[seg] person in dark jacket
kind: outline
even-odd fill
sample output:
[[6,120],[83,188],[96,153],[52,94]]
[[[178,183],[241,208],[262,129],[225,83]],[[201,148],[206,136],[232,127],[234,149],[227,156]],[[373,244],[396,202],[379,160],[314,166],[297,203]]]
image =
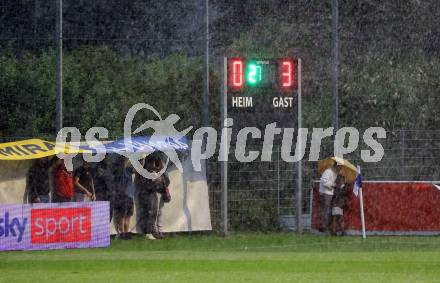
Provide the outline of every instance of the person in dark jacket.
[[344,209],[346,208],[346,204],[348,199],[349,189],[348,190],[349,185],[345,183],[345,178],[339,174],[336,181],[336,185],[334,195],[332,201],[332,217],[331,234],[334,236],[342,236],[345,234],[344,221]]
[[51,184],[50,183],[50,175],[53,165],[54,161],[49,157],[43,157],[45,158],[40,158],[34,161],[27,174],[26,183],[26,190],[27,198],[29,203],[49,203],[50,201]]
[[74,197],[76,202],[82,202],[90,200],[94,201],[96,199],[95,192],[94,184],[91,169],[91,165],[87,161],[83,160],[82,165],[75,170],[74,171],[74,190],[75,192]]
[[129,232],[129,228],[130,220],[134,213],[134,187],[133,183],[132,176],[134,170],[129,165],[129,159],[123,156],[119,156],[117,159],[114,172],[113,172],[114,200],[115,219],[116,225],[116,229],[118,233],[118,238],[123,239],[130,239],[131,237]]
[[113,181],[113,177],[110,171],[110,169],[107,163],[108,159],[104,159],[104,160],[96,164],[92,170],[92,174],[94,186],[95,191],[96,201],[108,201],[110,210],[109,214],[110,218],[109,221],[112,221],[113,214],[114,198]]
[[[138,202],[140,209],[142,225],[142,229],[145,234],[146,239],[154,240],[163,238],[159,225],[159,219],[164,202],[163,197],[166,193],[170,182],[166,172],[154,179],[149,179],[137,174],[136,175],[135,181],[138,198]],[[163,168],[163,163],[159,154],[153,153],[145,158],[144,168],[150,172],[160,172]]]

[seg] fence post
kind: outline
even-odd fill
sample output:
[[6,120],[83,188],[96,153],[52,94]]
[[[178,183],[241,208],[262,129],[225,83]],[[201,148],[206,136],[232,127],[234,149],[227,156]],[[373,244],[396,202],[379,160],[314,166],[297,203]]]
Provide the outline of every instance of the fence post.
[[401,148],[400,165],[400,180],[405,180],[405,173],[406,175],[405,168],[405,131],[403,130],[401,130]]
[[55,122],[56,132],[57,135],[59,130],[60,131],[63,126],[63,50],[62,52],[63,46],[63,17],[62,13],[63,9],[63,0],[56,0],[56,42],[57,46],[56,53],[56,120]]
[[331,3],[331,65],[331,76],[332,98],[332,124],[335,134],[339,127],[339,113],[338,88],[339,66],[339,49],[338,18],[339,18],[338,11],[339,7],[338,0],[332,0]]
[[[297,234],[301,234],[303,229],[302,224],[302,159],[297,162],[297,180],[296,203],[296,218]],[[302,152],[302,146],[306,147],[302,143],[301,131],[300,129],[302,126],[302,61],[299,57],[298,62],[298,119],[298,133],[297,137],[299,142],[297,142],[299,149],[298,147],[299,152]]]
[[277,145],[277,205],[278,219],[280,216],[280,149]]
[[[228,233],[228,173],[227,175],[228,167],[228,154],[229,150],[226,145],[224,149],[224,154],[227,155],[223,157],[223,161],[221,161],[221,177],[222,199],[222,207],[223,229],[223,234],[226,236]],[[222,69],[223,77],[223,85],[221,89],[220,101],[221,123],[221,129],[225,128],[225,120],[227,117],[227,57],[224,57],[223,64],[223,71]],[[226,144],[228,142],[225,140]]]
[[210,39],[209,32],[209,0],[205,0],[205,51],[204,74],[204,87],[203,98],[202,121],[202,125],[207,128],[210,124],[210,113],[209,109],[210,93],[209,69],[209,37]]

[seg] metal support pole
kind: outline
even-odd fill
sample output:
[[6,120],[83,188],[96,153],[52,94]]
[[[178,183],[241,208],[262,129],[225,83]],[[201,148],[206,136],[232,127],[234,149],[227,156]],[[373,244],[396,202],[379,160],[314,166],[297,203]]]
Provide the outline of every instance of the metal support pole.
[[[227,147],[227,140],[222,141],[226,143],[224,153],[223,160],[221,163],[221,177],[222,199],[222,207],[223,227],[223,231],[224,235],[228,235],[228,182],[227,184],[228,178],[228,159],[227,157],[229,150]],[[228,58],[224,57],[223,64],[223,85],[221,89],[220,101],[221,123],[222,130],[225,126],[225,120],[227,117],[227,59]]]
[[203,99],[202,120],[202,124],[204,127],[208,127],[210,123],[209,106],[209,99],[210,95],[209,86],[209,0],[205,0],[205,53],[204,80],[204,88]]
[[400,169],[399,167],[400,174],[399,178],[400,180],[404,180],[406,179],[405,164],[405,131],[403,130],[402,129],[400,133],[401,141],[401,148],[400,165]]
[[[297,180],[296,203],[296,214],[297,234],[301,234],[303,230],[302,219],[302,162],[300,159],[297,163]],[[301,135],[303,133],[299,130],[302,128],[302,81],[301,83],[302,77],[301,73],[302,71],[302,63],[301,59],[298,59],[298,119],[298,147],[299,152],[302,152],[302,146],[306,146],[301,143],[302,139]]]
[[[34,50],[38,49],[37,48],[36,38],[37,36],[37,27],[39,15],[39,7],[40,5],[39,0],[34,0],[33,20],[33,40]],[[39,42],[38,43],[39,45]]]
[[360,210],[361,216],[360,214],[361,219],[362,231],[362,235],[363,239],[366,239],[366,230],[364,214],[363,196],[362,192],[362,188],[360,188],[359,192],[360,206]]
[[280,162],[281,150],[278,146],[277,149],[277,207],[278,217],[280,217]]
[[[209,61],[209,37],[210,39],[209,32],[209,0],[205,0],[205,56],[204,69],[203,92],[203,96],[202,101],[203,99],[202,107],[201,112],[202,110],[202,121],[201,125],[204,127],[210,127],[210,106],[209,108],[210,94]],[[202,139],[202,148],[205,152],[208,146],[207,141],[208,138],[204,136]],[[205,173],[207,178],[209,178],[209,168],[208,163],[205,167]]]
[[332,79],[331,77],[332,89],[332,125],[334,128],[334,133],[339,129],[338,96],[338,87],[339,65],[339,59],[338,57],[339,53],[339,49],[338,44],[339,46],[338,31],[338,0],[332,0],[331,4],[332,18],[332,47],[331,54],[332,58],[331,63],[332,61],[331,73]]
[[63,50],[62,33],[63,30],[62,25],[63,21],[62,14],[63,9],[62,6],[62,0],[57,0],[56,3],[57,7],[56,8],[56,42],[57,46],[56,57],[56,121],[55,125],[57,134],[63,126],[63,89],[62,80],[63,76],[62,72],[63,60],[63,55],[62,48]]

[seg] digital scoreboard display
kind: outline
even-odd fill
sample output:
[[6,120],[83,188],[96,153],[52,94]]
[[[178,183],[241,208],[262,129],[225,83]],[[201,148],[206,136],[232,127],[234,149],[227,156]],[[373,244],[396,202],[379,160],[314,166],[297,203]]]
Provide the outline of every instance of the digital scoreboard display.
[[271,88],[285,93],[294,92],[297,88],[297,69],[298,61],[295,59],[287,57],[276,59],[247,59],[236,57],[232,58],[228,58],[228,91],[234,93],[247,92],[261,88]]

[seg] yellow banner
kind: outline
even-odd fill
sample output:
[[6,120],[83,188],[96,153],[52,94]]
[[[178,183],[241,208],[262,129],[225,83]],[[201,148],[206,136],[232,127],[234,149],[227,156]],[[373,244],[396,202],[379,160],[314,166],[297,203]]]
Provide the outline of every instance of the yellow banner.
[[55,143],[42,140],[38,139],[31,139],[22,141],[3,143],[0,144],[0,160],[21,160],[34,159],[41,158],[54,155],[58,153],[63,152],[66,154],[83,153],[89,151],[82,150],[75,148],[66,146],[56,145]]

